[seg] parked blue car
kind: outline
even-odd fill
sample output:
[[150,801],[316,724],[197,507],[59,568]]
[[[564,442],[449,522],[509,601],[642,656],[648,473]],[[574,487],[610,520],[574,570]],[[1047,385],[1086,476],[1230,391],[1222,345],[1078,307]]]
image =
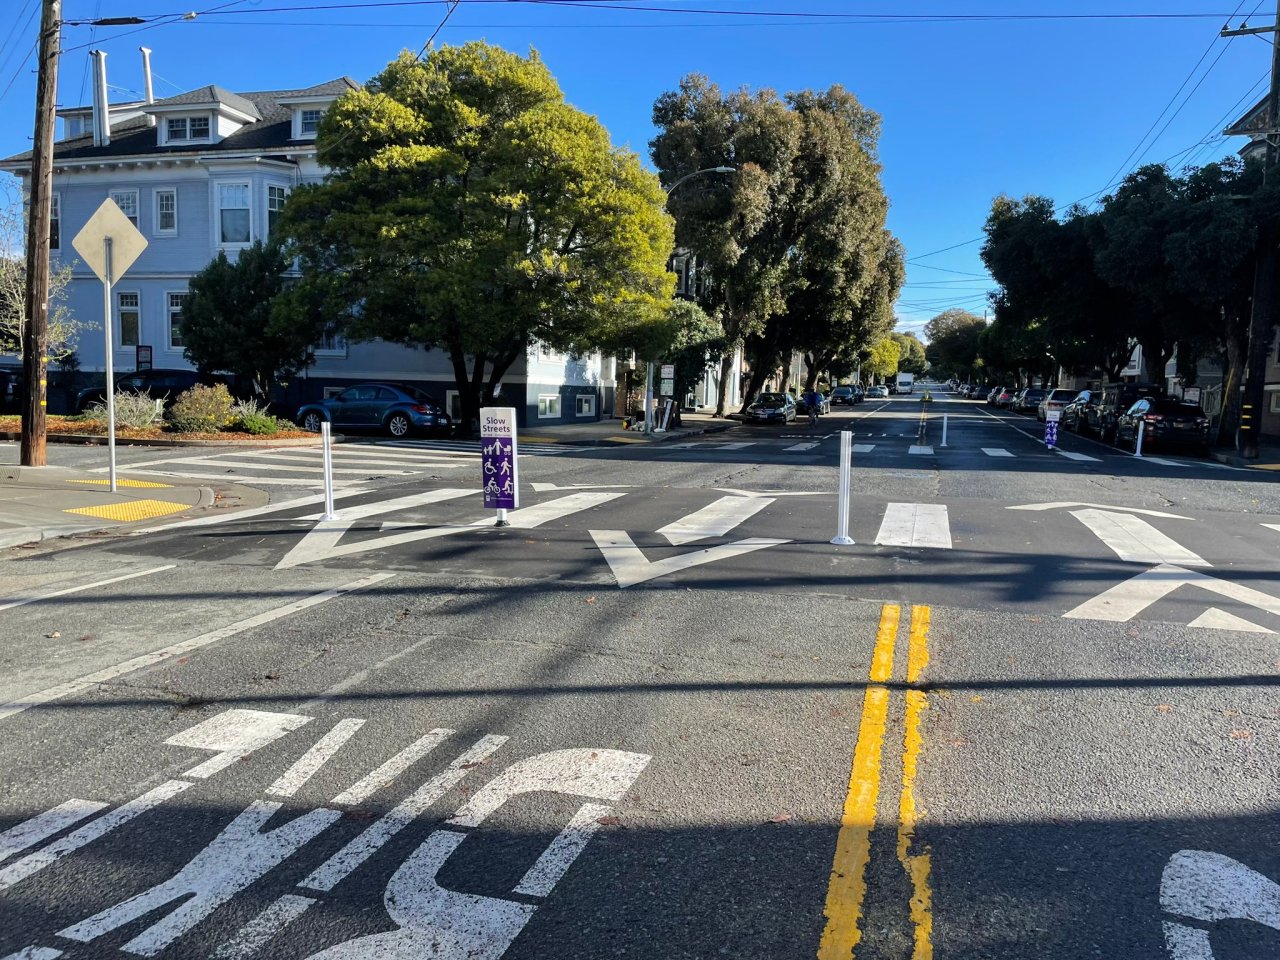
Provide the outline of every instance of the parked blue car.
[[394,437],[403,438],[414,432],[448,432],[454,424],[437,400],[414,386],[386,383],[363,383],[351,386],[335,397],[303,405],[297,413],[296,422],[305,430],[319,432],[323,421],[328,420],[334,427],[382,429]]

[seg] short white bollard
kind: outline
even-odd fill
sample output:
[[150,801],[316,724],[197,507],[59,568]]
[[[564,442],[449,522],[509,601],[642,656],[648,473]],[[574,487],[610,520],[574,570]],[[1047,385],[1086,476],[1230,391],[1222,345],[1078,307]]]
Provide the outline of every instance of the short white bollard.
[[944,448],[948,446],[947,440],[948,428],[948,415],[944,414],[943,421],[942,440],[940,446]]
[[1135,448],[1134,457],[1142,458],[1142,451],[1145,428],[1145,420],[1140,420],[1137,437],[1135,444]]
[[848,536],[849,518],[849,503],[851,476],[852,436],[851,431],[842,431],[840,435],[840,460],[838,484],[837,519],[838,535],[829,542],[835,545],[851,545],[855,542]]
[[324,495],[325,509],[322,519],[326,521],[338,520],[334,507],[333,474],[331,443],[331,424],[326,420],[321,425]]

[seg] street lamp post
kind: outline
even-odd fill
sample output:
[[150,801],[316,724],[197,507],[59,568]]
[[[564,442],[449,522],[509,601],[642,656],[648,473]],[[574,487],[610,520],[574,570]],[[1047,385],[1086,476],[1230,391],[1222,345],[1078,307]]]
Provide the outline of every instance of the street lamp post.
[[[649,434],[653,432],[653,393],[654,365],[653,361],[648,361],[646,369],[645,404],[645,412],[644,433]],[[737,172],[735,167],[722,165],[694,171],[681,177],[665,189],[668,199],[673,191],[687,181],[695,177],[706,174],[725,174]]]

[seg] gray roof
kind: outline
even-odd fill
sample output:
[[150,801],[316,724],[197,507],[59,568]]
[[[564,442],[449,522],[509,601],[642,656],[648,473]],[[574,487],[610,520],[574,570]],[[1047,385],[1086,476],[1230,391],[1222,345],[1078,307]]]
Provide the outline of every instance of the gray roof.
[[223,104],[257,119],[262,119],[256,105],[244,97],[226,90],[216,85],[208,85],[192,91],[157,101],[151,106],[159,107],[179,106],[210,103],[215,102]]
[[[279,99],[315,96],[337,96],[362,87],[354,79],[345,76],[313,86],[291,90],[232,93],[212,84],[159,102],[155,105],[203,104],[218,100],[244,113],[261,118],[216,143],[173,146],[157,146],[158,127],[148,126],[145,116],[113,124],[110,145],[94,146],[91,133],[57,142],[54,152],[55,162],[99,158],[105,159],[176,154],[241,153],[279,153],[297,149],[300,143],[292,139],[292,109],[280,104]],[[32,154],[28,151],[0,162],[13,163],[29,160]]]

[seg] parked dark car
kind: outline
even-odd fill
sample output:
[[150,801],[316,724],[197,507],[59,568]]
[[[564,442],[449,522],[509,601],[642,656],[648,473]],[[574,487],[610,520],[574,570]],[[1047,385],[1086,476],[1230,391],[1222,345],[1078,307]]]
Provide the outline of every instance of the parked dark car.
[[1100,399],[1100,392],[1086,389],[1079,392],[1073,400],[1063,407],[1061,421],[1062,429],[1069,431],[1080,433],[1088,432],[1089,428],[1088,420],[1090,407],[1094,406]]
[[1030,413],[1036,409],[1048,393],[1044,388],[1028,388],[1019,394],[1012,408],[1016,412],[1026,414]]
[[786,394],[778,393],[761,393],[744,411],[744,420],[754,422],[774,422],[787,423],[795,420],[797,415],[797,407],[793,398]]
[[21,366],[2,365],[0,369],[0,411],[7,412],[18,412],[22,404],[24,393],[25,374]]
[[1005,387],[997,386],[992,388],[987,394],[986,399],[986,403],[989,405],[995,405],[997,398],[1005,391]]
[[418,388],[410,385],[387,383],[364,383],[351,386],[334,397],[302,405],[295,420],[304,429],[317,433],[326,419],[335,427],[381,429],[395,437],[406,437],[415,431],[432,432],[449,432],[453,426],[451,419],[437,400]]
[[[192,370],[156,368],[117,376],[114,380],[115,392],[144,393],[154,399],[170,403],[182,393],[198,383],[227,382],[216,378],[203,377],[197,372]],[[80,391],[76,399],[74,408],[76,413],[82,413],[93,404],[106,402],[105,385]]]
[[858,402],[854,387],[845,385],[835,387],[830,396],[830,403],[833,405],[852,405]]
[[1163,396],[1163,390],[1156,384],[1112,383],[1102,387],[1100,399],[1088,410],[1089,418],[1088,423],[1089,431],[1097,435],[1106,442],[1114,442],[1116,435],[1116,427],[1119,417],[1142,398]]
[[1196,404],[1188,404],[1171,397],[1147,397],[1139,400],[1117,418],[1115,443],[1119,446],[1135,449],[1140,425],[1142,429],[1144,449],[1190,448],[1202,455],[1208,454],[1210,421],[1206,413]]

